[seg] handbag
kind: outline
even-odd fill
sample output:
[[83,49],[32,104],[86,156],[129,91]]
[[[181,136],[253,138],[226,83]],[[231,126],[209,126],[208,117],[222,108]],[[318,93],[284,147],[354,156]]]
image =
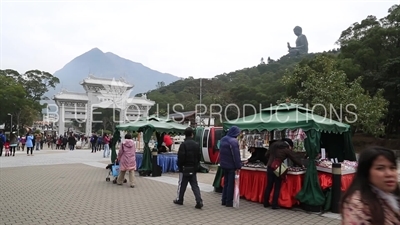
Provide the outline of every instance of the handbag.
[[278,159],[274,159],[273,163],[272,161],[271,167],[273,170],[274,174],[278,177],[280,177],[286,175],[288,168],[282,161]]
[[120,166],[115,163],[114,164],[112,167],[112,175],[115,177],[119,175],[120,167]]

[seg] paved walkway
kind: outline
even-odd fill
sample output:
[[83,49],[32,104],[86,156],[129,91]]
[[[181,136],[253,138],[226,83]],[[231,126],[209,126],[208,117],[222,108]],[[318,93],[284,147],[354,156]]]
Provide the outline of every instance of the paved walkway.
[[109,172],[104,167],[110,160],[102,158],[102,153],[91,154],[89,150],[64,151],[60,150],[45,150],[40,152],[35,151],[33,156],[26,156],[26,153],[18,152],[15,157],[0,157],[0,224],[27,224],[31,225],[38,224],[159,224],[173,224],[254,224],[311,225],[340,224],[339,220],[295,210],[276,210],[266,209],[260,204],[242,200],[239,209],[224,207],[220,205],[220,194],[212,192],[211,182],[214,174],[199,174],[199,179],[201,183],[203,201],[205,206],[201,211],[194,208],[195,202],[190,187],[187,191],[184,206],[173,205],[172,201],[176,196],[176,174],[166,174],[161,177],[152,178],[136,177],[136,187],[132,189],[128,185],[118,186],[104,180]]

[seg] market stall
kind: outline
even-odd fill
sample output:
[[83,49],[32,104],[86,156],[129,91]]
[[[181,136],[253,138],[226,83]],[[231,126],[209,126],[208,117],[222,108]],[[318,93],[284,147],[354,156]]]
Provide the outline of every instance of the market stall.
[[[306,171],[299,171],[295,168],[291,168],[286,181],[282,185],[281,194],[278,205],[289,208],[299,203],[310,206],[322,207],[329,201],[325,191],[332,186],[332,178],[328,167],[324,169],[322,165],[317,167],[318,162],[314,161],[323,149],[324,155],[338,162],[354,162],[356,159],[353,147],[351,141],[350,126],[312,113],[312,111],[295,104],[286,103],[264,109],[260,113],[224,123],[224,129],[228,129],[232,126],[238,126],[240,129],[263,135],[262,132],[269,132],[268,139],[263,141],[266,146],[270,140],[279,139],[286,137],[292,139],[294,143],[294,150],[301,158],[307,156],[309,160],[304,161],[307,167]],[[255,169],[248,165],[243,166],[240,177],[241,196],[252,201],[262,202],[264,191],[266,184],[266,169],[259,167]],[[342,165],[343,172],[342,181],[342,190],[346,190],[351,180],[357,163],[353,163],[354,169]],[[221,172],[217,172],[213,187],[218,188],[221,184]]]
[[[116,126],[116,129],[113,137],[112,148],[112,162],[115,161],[116,155],[116,151],[115,146],[117,141],[120,137],[120,131],[143,132],[143,137],[144,145],[142,159],[140,166],[138,166],[138,170],[140,175],[149,175],[153,170],[152,159],[151,161],[152,152],[149,146],[149,143],[151,138],[155,132],[164,133],[183,133],[187,126],[179,124],[169,119],[163,119],[155,117],[150,117],[146,118],[142,118],[137,121],[129,123]],[[157,156],[157,164],[162,167],[166,165],[158,160],[158,155],[153,152],[153,154]],[[166,170],[163,167],[162,170]]]
[[[175,153],[165,153],[161,154],[158,154],[157,160],[157,164],[162,167],[162,173],[172,172],[176,172],[178,171],[177,160],[177,154]],[[136,153],[136,162],[137,168],[140,168],[141,164],[142,166],[143,157],[143,153]]]

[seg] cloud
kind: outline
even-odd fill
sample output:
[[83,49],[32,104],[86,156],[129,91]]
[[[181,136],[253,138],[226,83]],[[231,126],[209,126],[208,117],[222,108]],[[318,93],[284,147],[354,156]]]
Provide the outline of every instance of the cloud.
[[2,39],[1,58],[1,68],[13,68],[21,72],[31,69],[38,69],[54,72],[79,55],[95,47],[111,52],[154,69],[183,77],[209,77],[258,64],[262,57],[278,58],[287,53],[286,42],[295,43],[295,37],[292,30],[294,26],[301,25],[308,38],[310,52],[318,52],[338,47],[334,45],[341,32],[353,23],[361,20],[372,14],[380,18],[386,15],[388,8],[399,1],[378,1],[374,2],[358,1],[261,1],[254,0],[242,1],[217,0],[213,1],[185,1],[181,0],[169,1],[148,0],[150,1],[61,1],[27,2],[3,1],[1,12]]

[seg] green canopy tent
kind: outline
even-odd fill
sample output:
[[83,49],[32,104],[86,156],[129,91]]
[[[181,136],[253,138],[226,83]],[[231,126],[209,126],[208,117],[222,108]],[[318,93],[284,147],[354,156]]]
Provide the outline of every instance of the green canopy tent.
[[[351,133],[349,125],[327,118],[313,114],[311,110],[299,106],[299,105],[289,103],[285,103],[279,105],[264,109],[260,113],[242,118],[234,121],[225,122],[223,125],[226,130],[235,125],[243,130],[256,131],[267,131],[291,129],[303,129],[306,133],[307,137],[305,143],[306,152],[310,159],[314,159],[320,150],[322,143],[325,148],[328,155],[332,158],[338,158],[339,161],[348,160],[355,161],[356,158],[351,139]],[[296,196],[299,201],[310,206],[322,206],[325,201],[325,197],[320,187],[317,174],[316,166],[313,160],[310,160],[308,165],[302,190]]]
[[[151,152],[149,145],[150,140],[154,132],[167,133],[183,133],[187,126],[177,123],[172,120],[167,119],[163,119],[152,116],[153,117],[142,118],[137,121],[129,123],[116,126],[116,133],[113,135],[119,135],[119,131],[143,132],[144,149],[143,152],[143,160],[141,165],[139,169],[138,169],[140,174],[144,174],[148,173],[152,171]],[[116,154],[115,146],[114,146],[112,155]],[[115,160],[115,158],[111,160]]]

